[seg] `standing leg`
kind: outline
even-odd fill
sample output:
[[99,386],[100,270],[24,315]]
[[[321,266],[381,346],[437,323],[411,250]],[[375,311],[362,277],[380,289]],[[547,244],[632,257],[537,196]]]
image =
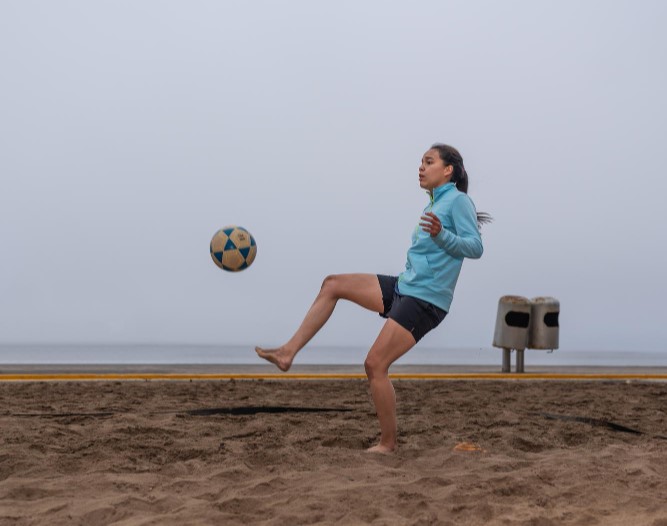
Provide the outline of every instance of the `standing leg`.
[[412,348],[416,343],[413,334],[392,319],[388,319],[370,350],[365,361],[365,370],[370,383],[371,393],[380,425],[381,435],[379,444],[369,449],[369,452],[389,453],[396,449],[397,441],[396,402],[394,389],[388,375],[390,365]]
[[255,349],[258,355],[274,364],[283,371],[287,371],[290,367],[295,356],[312,338],[324,325],[331,315],[339,299],[346,299],[375,312],[381,313],[384,309],[381,290],[377,275],[373,274],[343,274],[329,276],[325,279],[319,293],[298,330],[286,344],[275,349],[263,349],[259,347]]

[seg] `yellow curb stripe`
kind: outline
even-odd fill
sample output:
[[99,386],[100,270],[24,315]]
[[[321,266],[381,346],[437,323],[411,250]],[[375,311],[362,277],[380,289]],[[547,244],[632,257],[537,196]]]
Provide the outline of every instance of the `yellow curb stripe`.
[[[366,374],[342,373],[331,373],[309,374],[290,373],[260,374],[255,373],[241,374],[198,374],[176,373],[112,373],[108,374],[78,373],[70,374],[0,374],[0,382],[7,381],[103,381],[114,380],[118,381],[137,380],[335,380],[366,379]],[[550,373],[399,373],[390,375],[391,379],[406,380],[660,380],[667,381],[667,374],[600,374],[592,373],[588,374]]]

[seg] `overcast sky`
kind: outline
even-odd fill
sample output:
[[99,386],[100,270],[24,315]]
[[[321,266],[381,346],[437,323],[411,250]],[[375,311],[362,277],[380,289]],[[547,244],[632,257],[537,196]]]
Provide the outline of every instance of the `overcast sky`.
[[[667,124],[667,3],[660,1],[344,1],[58,1],[0,0],[0,343],[69,342],[115,342],[281,344],[294,332],[327,274],[350,272],[398,274],[403,268],[412,232],[428,200],[416,177],[421,156],[433,142],[446,142],[461,149],[470,178],[470,194],[478,209],[492,214],[496,222],[483,228],[484,257],[465,261],[449,317],[419,344],[427,347],[490,348],[500,295],[553,296],[561,300],[561,349],[667,351],[664,209]],[[384,320],[356,306],[342,303],[312,344],[370,346]],[[213,232],[228,224],[241,224],[255,236],[259,253],[251,269],[227,274],[213,264],[208,251]]]

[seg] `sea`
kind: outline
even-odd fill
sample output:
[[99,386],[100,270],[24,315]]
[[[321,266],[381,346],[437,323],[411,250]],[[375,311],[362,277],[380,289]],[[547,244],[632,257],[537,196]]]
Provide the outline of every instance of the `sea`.
[[[141,344],[0,344],[0,364],[10,365],[23,364],[27,365],[68,364],[78,365],[187,364],[228,364],[241,365],[266,363],[256,356],[253,345]],[[604,351],[564,349],[549,351],[526,349],[524,362],[531,365],[552,366],[667,367],[667,352],[627,351]],[[499,365],[502,361],[502,350],[495,348],[454,349],[421,347],[417,346],[395,363],[407,365]],[[299,353],[295,363],[307,365],[358,365],[363,363],[368,349],[363,347],[325,346],[308,346]]]

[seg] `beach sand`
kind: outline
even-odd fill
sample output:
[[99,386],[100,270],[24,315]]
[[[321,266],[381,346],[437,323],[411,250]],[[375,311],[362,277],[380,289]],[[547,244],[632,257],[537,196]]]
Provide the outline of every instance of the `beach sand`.
[[[667,383],[583,381],[395,381],[401,446],[391,457],[363,452],[378,440],[378,428],[365,380],[265,381],[224,381],[0,382],[0,525],[57,524],[106,525],[258,524],[275,525],[320,524],[379,524],[633,525],[667,526],[667,441],[655,435],[666,435]],[[643,432],[638,434],[615,430],[601,422],[549,419],[543,413],[607,420]],[[482,448],[473,451],[455,449],[464,442]]]

